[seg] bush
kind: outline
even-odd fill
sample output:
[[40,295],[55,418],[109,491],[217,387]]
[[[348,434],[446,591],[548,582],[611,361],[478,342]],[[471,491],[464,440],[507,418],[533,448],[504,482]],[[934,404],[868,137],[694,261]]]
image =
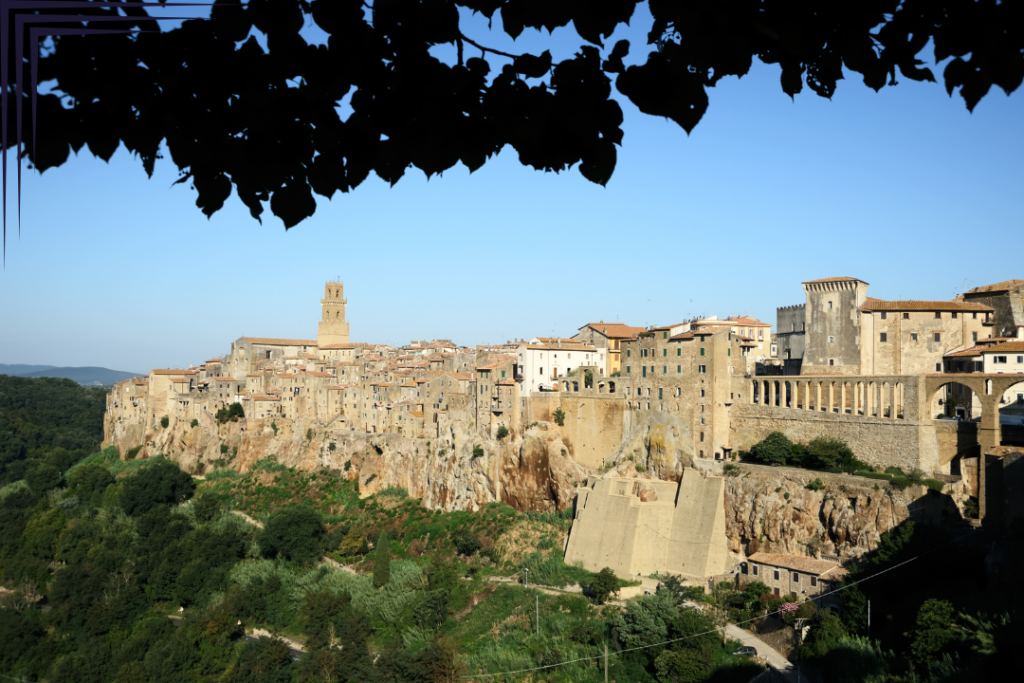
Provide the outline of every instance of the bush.
[[617,592],[619,588],[618,579],[611,568],[605,567],[595,575],[590,585],[590,589],[598,603],[604,603],[611,593]]
[[811,465],[820,469],[828,469],[839,468],[845,471],[852,471],[858,462],[853,453],[844,440],[828,437],[819,437],[808,443],[807,450]]
[[33,493],[39,496],[44,494],[56,488],[60,485],[62,478],[61,472],[54,466],[48,463],[43,463],[28,473],[26,477],[26,481]]
[[245,416],[243,407],[239,402],[234,402],[228,407],[219,409],[216,414],[216,418],[219,423],[225,423],[229,421],[236,422],[240,419],[244,419]]
[[453,532],[452,539],[459,555],[470,556],[477,552],[481,549],[482,545],[479,539],[464,528],[460,527]]
[[735,465],[730,463],[723,466],[723,472],[726,476],[735,477],[740,474],[740,468]]
[[305,564],[316,562],[320,557],[325,531],[319,512],[305,506],[290,506],[273,513],[259,537],[259,545],[263,555],[272,559],[280,555],[286,559]]
[[751,455],[756,459],[767,464],[785,464],[792,451],[792,443],[785,435],[780,432],[772,432],[763,440],[752,447],[751,451]]
[[807,484],[805,488],[814,491],[822,490],[825,486],[820,478],[816,478]]
[[129,449],[126,453],[125,460],[134,460],[141,451],[143,447],[142,445]]
[[275,422],[271,422],[271,427],[273,431],[275,436],[278,434],[279,429]]
[[227,454],[229,449],[228,448],[227,444],[222,443],[220,446],[220,452],[223,456]]
[[199,420],[194,418],[191,422],[190,424],[190,428],[196,428],[199,424]]
[[483,448],[479,445],[474,445],[472,453],[472,459],[478,458],[484,456],[484,452]]
[[165,415],[160,420],[160,424],[162,428],[167,428],[169,425],[169,417]]
[[556,424],[561,427],[564,426],[565,415],[560,407],[554,411],[553,415],[553,419]]
[[132,516],[141,515],[160,505],[173,505],[183,503],[191,498],[195,489],[195,484],[189,474],[182,471],[175,463],[161,458],[124,481],[120,495],[120,503],[125,512]]
[[503,439],[509,435],[509,431],[506,426],[503,425],[498,428],[497,432],[496,437],[499,441]]

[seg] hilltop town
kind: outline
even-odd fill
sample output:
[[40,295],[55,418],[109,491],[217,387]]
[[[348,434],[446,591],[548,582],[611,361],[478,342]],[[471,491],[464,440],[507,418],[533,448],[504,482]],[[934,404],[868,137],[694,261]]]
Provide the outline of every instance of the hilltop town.
[[[330,467],[345,472],[365,494],[399,485],[438,509],[471,509],[498,499],[522,510],[561,510],[575,504],[576,515],[565,558],[630,574],[669,571],[696,578],[726,572],[762,549],[840,559],[868,551],[884,530],[913,514],[929,514],[925,489],[882,495],[871,480],[839,482],[850,509],[804,486],[814,473],[743,465],[744,477],[727,476],[745,454],[774,431],[802,444],[823,436],[841,440],[873,470],[919,471],[944,483],[960,514],[972,498],[978,500],[978,517],[1006,513],[998,469],[1020,457],[1024,429],[1024,279],[975,288],[947,301],[889,301],[868,296],[869,284],[853,277],[830,277],[802,282],[803,303],[778,307],[775,325],[747,316],[711,317],[649,328],[600,321],[583,324],[571,337],[537,337],[467,349],[448,340],[414,341],[402,348],[351,340],[342,282],[326,282],[316,339],[238,338],[225,355],[188,368],[161,368],[115,385],[106,402],[105,439],[128,458],[166,454],[197,475],[224,466],[244,469],[268,454],[296,468]],[[242,420],[230,408],[239,403]]]

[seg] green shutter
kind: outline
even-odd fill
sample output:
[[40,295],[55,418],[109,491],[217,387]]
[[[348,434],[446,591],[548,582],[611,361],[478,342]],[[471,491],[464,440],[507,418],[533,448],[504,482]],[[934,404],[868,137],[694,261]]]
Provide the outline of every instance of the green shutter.
[[731,348],[728,348],[727,351],[727,356],[731,356]]
[[704,356],[705,354],[705,349],[706,348],[702,347],[700,349],[700,356]]
[[631,367],[629,366],[627,366],[627,374],[630,374]]
[[643,367],[643,377],[646,377],[647,375],[647,366],[645,365],[641,367]]
[[677,374],[681,373],[681,365],[677,365]]
[[631,350],[629,349],[627,349],[627,357],[630,357],[631,353]]
[[659,387],[659,391],[658,393],[659,399],[660,401],[663,397],[663,389]]
[[677,347],[677,356],[681,356],[681,348]]

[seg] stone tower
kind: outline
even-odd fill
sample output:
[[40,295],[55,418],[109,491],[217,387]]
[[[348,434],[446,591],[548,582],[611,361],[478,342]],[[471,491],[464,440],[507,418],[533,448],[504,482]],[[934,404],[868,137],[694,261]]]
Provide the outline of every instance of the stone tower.
[[325,294],[322,300],[322,317],[318,325],[317,343],[320,348],[336,344],[350,343],[349,325],[346,319],[345,311],[346,301],[343,294],[343,282],[328,281],[325,286]]

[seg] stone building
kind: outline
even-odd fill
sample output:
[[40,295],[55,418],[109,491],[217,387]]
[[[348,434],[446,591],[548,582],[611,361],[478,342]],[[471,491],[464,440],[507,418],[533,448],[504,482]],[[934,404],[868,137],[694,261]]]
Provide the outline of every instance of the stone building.
[[621,346],[622,342],[635,338],[636,334],[644,332],[646,328],[630,326],[620,323],[606,323],[600,321],[596,323],[589,323],[581,328],[571,340],[589,344],[595,348],[604,350],[605,356],[604,373],[607,377],[621,371]]
[[346,344],[350,343],[349,332],[349,324],[346,320],[345,309],[347,301],[344,297],[344,285],[340,282],[333,281],[325,283],[325,295],[321,301],[322,307],[322,315],[318,325],[317,346],[324,347],[340,344]]
[[772,594],[778,598],[794,593],[800,601],[816,597],[828,593],[838,586],[841,579],[848,573],[839,563],[829,560],[779,554],[755,552],[746,560],[741,577],[741,585],[749,582],[760,581],[772,589]]
[[789,375],[799,375],[805,350],[806,336],[806,303],[797,305],[787,306],[777,308],[777,320],[775,337],[776,349],[775,357],[783,362],[784,374]]
[[964,293],[961,298],[965,302],[982,304],[993,309],[991,337],[1016,337],[1019,330],[1024,329],[1024,279],[1014,279],[990,285],[983,286],[972,289]]
[[[599,349],[582,342],[575,341],[552,344],[536,343],[521,343],[516,350],[517,370],[516,377],[521,378],[519,391],[524,395],[544,389],[552,389],[557,378],[582,366],[606,367],[606,349]],[[513,378],[511,374],[504,379]]]

